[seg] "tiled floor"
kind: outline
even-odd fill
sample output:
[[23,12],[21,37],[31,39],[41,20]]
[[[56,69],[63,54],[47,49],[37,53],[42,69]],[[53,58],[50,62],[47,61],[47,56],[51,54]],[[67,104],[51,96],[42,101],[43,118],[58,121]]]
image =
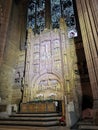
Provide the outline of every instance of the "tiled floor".
[[49,127],[29,127],[25,126],[27,127],[23,126],[0,126],[0,130],[71,130],[63,126]]

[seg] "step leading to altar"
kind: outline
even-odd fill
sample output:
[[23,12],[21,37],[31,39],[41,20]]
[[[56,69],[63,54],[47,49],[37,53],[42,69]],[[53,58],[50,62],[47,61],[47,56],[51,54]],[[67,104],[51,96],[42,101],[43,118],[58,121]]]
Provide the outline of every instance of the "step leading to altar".
[[1,118],[0,121],[0,125],[10,125],[14,126],[12,125],[16,126],[14,125],[21,126],[37,126],[41,127],[52,126],[58,126],[59,124],[59,120],[61,117],[61,113],[40,113],[42,114],[36,113],[25,114],[27,113],[23,114],[25,113],[19,113],[17,114],[13,114],[8,117],[10,118],[3,119],[5,118]]

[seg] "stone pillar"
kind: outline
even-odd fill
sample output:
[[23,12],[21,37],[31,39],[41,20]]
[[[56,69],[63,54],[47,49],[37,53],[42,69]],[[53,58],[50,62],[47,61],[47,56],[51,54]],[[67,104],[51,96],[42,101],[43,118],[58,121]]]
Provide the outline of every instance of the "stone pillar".
[[94,108],[97,108],[98,110],[98,42],[97,44],[98,40],[98,18],[97,20],[98,12],[98,0],[76,0],[76,2],[78,14],[80,26],[81,31],[82,35],[84,49],[87,63],[89,75],[92,90],[94,102]]

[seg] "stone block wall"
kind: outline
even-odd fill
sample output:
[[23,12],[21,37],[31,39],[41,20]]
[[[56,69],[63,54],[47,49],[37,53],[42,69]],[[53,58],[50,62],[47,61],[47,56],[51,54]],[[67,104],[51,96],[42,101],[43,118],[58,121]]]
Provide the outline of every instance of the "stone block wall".
[[[21,98],[21,92],[20,90],[21,86],[16,87],[18,86],[15,83],[15,74],[17,66],[18,66],[19,69],[19,63],[22,68],[23,71],[24,67],[24,61],[25,51],[23,50],[21,50],[21,44],[25,45],[24,44],[25,36],[25,32],[24,28],[25,22],[24,11],[21,12],[21,11],[23,8],[21,3],[17,4],[13,1],[10,0],[9,2],[5,1],[5,3],[2,1],[0,1],[0,8],[2,8],[4,13],[3,22],[0,18],[0,24],[2,23],[0,30],[0,33],[2,33],[2,35],[0,35],[0,46],[1,44],[0,51],[0,64],[1,62],[0,71],[0,100],[1,98],[0,104],[7,104],[5,105],[14,104],[18,104],[18,103]],[[22,38],[21,40],[21,35],[24,36],[24,39]],[[23,56],[21,60],[20,59],[21,55]]]

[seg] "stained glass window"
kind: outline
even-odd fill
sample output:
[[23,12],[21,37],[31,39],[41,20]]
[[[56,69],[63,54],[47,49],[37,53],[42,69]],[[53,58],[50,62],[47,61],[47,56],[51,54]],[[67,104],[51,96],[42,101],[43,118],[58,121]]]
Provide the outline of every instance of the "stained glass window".
[[60,0],[51,0],[51,13],[52,27],[55,28],[59,28],[59,23],[61,15],[61,9]]
[[52,27],[55,28],[59,28],[59,23],[60,17],[63,17],[64,18],[66,23],[68,27],[68,37],[71,38],[77,36],[76,25],[76,23],[74,13],[73,4],[72,0],[51,0],[51,13]]
[[45,24],[45,0],[30,0],[28,5],[28,9],[27,22],[27,28],[33,28],[31,29],[35,32],[33,33],[39,33],[44,30]]
[[[59,28],[59,25],[60,17],[63,17],[64,18],[66,23],[68,27],[68,36],[69,38],[77,36],[76,25],[76,23],[74,13],[73,4],[72,0],[50,0],[51,4],[50,8],[51,12],[51,21],[50,25],[51,24],[53,29],[55,28]],[[46,4],[45,0],[30,0],[28,6],[27,24],[27,28],[33,28],[31,29],[35,32],[33,33],[38,33],[38,34],[42,31],[44,30],[45,26],[45,10],[46,12],[45,6],[45,2]],[[47,2],[49,2],[48,0]]]

